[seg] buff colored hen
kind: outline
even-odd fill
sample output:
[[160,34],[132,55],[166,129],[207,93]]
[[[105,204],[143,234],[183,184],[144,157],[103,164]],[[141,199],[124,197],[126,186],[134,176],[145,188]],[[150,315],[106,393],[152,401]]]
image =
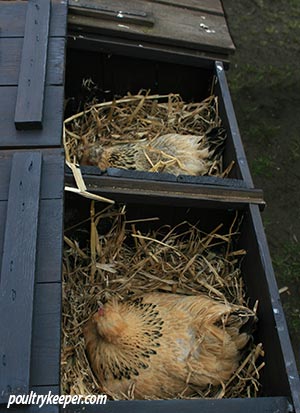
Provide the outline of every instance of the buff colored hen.
[[188,396],[211,385],[218,385],[226,382],[237,368],[241,357],[241,352],[251,336],[246,332],[240,332],[241,327],[246,327],[254,321],[255,314],[247,309],[221,303],[205,296],[190,296],[162,293],[149,293],[135,301],[119,302],[114,300],[100,307],[98,311],[85,325],[84,332],[87,353],[92,368],[99,381],[102,390],[120,399],[129,394],[136,399],[150,398],[155,399],[176,397],[180,395]]
[[84,149],[81,164],[86,165],[95,165],[104,170],[110,167],[135,170],[155,172],[162,172],[174,174],[202,175],[207,174],[212,164],[211,157],[213,153],[208,148],[204,141],[203,137],[192,135],[182,135],[171,133],[156,138],[151,141],[143,141],[132,143],[119,144],[112,146],[103,146],[97,143],[87,145]]

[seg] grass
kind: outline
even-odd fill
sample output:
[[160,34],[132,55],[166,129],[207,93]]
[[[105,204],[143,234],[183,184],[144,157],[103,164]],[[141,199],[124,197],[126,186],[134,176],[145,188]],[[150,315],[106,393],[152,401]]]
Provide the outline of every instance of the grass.
[[[240,68],[229,75],[229,85],[232,93],[246,93],[251,90],[257,89],[257,85],[260,85],[260,93],[263,93],[263,89],[273,89],[274,91],[278,89],[286,89],[293,85],[298,76],[298,68],[292,63],[281,62],[271,63],[247,62]],[[263,43],[263,47],[267,46],[268,42],[264,40]]]
[[254,176],[261,176],[270,178],[273,174],[273,171],[275,167],[275,164],[271,157],[267,155],[263,155],[251,161],[251,170]]
[[291,282],[299,280],[300,272],[300,243],[296,241],[287,241],[283,246],[280,253],[273,259],[274,267],[277,272],[281,274],[281,279],[291,283]]
[[273,263],[276,274],[278,274],[278,280],[281,286],[289,286],[289,297],[283,297],[283,304],[288,324],[291,337],[300,337],[300,320],[299,297],[299,291],[295,290],[295,285],[299,284],[300,266],[300,243],[295,240],[293,241],[289,241],[284,244],[280,252],[274,256]]
[[[266,230],[275,273],[279,287],[288,286],[290,291],[281,295],[296,358],[300,369],[300,245],[300,231],[299,214],[300,202],[296,190],[300,183],[300,143],[299,136],[300,122],[296,112],[300,102],[300,72],[295,60],[295,56],[299,49],[300,37],[300,0],[245,0],[239,3],[232,0],[224,0],[223,4],[227,14],[228,22],[236,47],[236,53],[231,59],[231,66],[227,76],[235,110],[248,161],[256,186],[262,187],[268,204],[263,214],[264,225]],[[240,22],[239,15],[247,15],[247,20]]]
[[247,133],[248,137],[252,141],[257,141],[257,144],[263,145],[267,145],[272,144],[273,141],[280,131],[280,125],[271,124],[271,123],[266,121],[262,119],[258,119],[256,123],[251,125]]
[[293,136],[291,140],[290,147],[290,157],[292,161],[299,161],[300,157],[300,146],[299,137],[297,136]]

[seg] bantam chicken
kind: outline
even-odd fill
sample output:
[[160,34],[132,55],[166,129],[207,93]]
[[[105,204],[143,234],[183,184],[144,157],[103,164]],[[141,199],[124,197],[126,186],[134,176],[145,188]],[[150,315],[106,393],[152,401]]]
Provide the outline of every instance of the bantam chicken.
[[140,142],[119,144],[111,146],[103,146],[96,143],[85,146],[81,161],[81,165],[95,165],[104,170],[110,167],[143,171],[171,173],[177,175],[181,174],[196,175],[204,175],[208,172],[212,164],[211,158],[212,154],[208,147],[203,141],[203,137],[192,135],[182,135],[171,133],[155,138],[151,141],[141,140]]
[[245,330],[255,319],[255,314],[246,308],[222,303],[205,296],[190,296],[162,293],[149,293],[134,301],[121,302],[114,300],[100,306],[99,310],[85,325],[84,332],[87,354],[93,371],[99,381],[101,390],[120,398],[130,395],[137,399],[161,399],[192,395],[208,387],[226,383],[238,366],[241,356],[241,352],[251,337]]

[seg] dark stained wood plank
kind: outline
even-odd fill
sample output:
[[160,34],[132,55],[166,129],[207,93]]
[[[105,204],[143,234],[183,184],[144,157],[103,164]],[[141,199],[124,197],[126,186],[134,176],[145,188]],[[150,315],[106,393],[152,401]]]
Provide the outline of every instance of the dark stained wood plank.
[[39,282],[61,282],[62,259],[63,243],[63,218],[64,214],[63,207],[63,198],[59,199],[53,200],[42,200],[40,208],[41,210],[38,230],[37,249],[37,263],[36,267],[37,269],[36,280]]
[[159,3],[172,5],[176,4],[177,7],[179,7],[197,10],[202,11],[209,13],[223,15],[224,11],[220,0],[180,0],[175,2],[174,0],[151,0],[155,3]]
[[[19,76],[23,43],[23,38],[0,38],[1,61],[0,70],[0,84],[3,86],[8,86],[17,85]],[[48,59],[46,77],[46,85],[63,85],[64,81],[65,51],[65,38],[49,38],[49,44]]]
[[[0,201],[0,270],[2,265],[3,251],[4,239],[5,231],[5,227],[7,212],[7,201]],[[0,292],[1,290],[1,278],[0,279]],[[0,275],[1,276],[1,272]]]
[[221,61],[227,64],[229,58],[226,52],[222,53],[218,52],[207,51],[192,49],[188,49],[181,45],[180,46],[158,44],[154,42],[145,41],[141,42],[137,40],[105,35],[100,36],[95,33],[83,34],[77,31],[75,26],[74,31],[70,28],[68,40],[68,47],[74,49],[89,51],[103,52],[109,55],[115,55],[127,56],[142,59],[146,59],[149,61],[155,61],[171,63],[204,68],[212,68],[215,60]]
[[20,130],[31,129],[41,129],[43,125],[44,99],[48,48],[48,41],[50,18],[50,0],[29,0],[26,17],[26,21],[20,71],[19,75],[17,99],[14,119],[16,128]]
[[[263,208],[265,204],[261,190],[235,187],[224,187],[197,183],[197,184],[175,182],[142,180],[130,178],[122,178],[110,176],[94,176],[84,175],[84,180],[88,190],[105,197],[110,198],[118,202],[148,202],[148,197],[150,197],[152,202],[168,204],[176,202],[181,205],[187,204],[193,206],[201,203],[213,206],[221,205],[232,208],[243,208],[250,203],[256,204]],[[66,174],[65,180],[67,185],[75,186],[74,180],[72,174]]]
[[[179,7],[187,9],[196,10],[214,14],[224,15],[224,11],[220,0],[177,0],[179,1],[171,0],[153,0],[150,2],[155,3],[166,4],[166,5]],[[149,5],[149,1],[144,0],[140,0],[138,3],[132,0],[127,0],[126,5],[130,8],[135,12],[142,11],[144,7],[147,7],[147,2]],[[69,0],[69,7],[83,7],[92,3],[87,0]],[[117,6],[118,2],[113,2],[110,6],[109,11],[115,9],[120,10],[120,7]],[[98,5],[103,8],[103,1],[98,1]],[[153,3],[152,10],[154,11],[156,6]],[[122,10],[124,9],[125,3],[124,2]]]
[[[194,184],[198,184],[232,188],[247,188],[246,184],[243,180],[239,179],[220,178],[215,176],[198,176],[180,175],[176,176],[171,174],[163,173],[157,173],[142,171],[129,170],[113,168],[108,168],[107,172],[105,173],[95,166],[82,166],[80,167],[82,174],[93,175],[99,176],[107,174],[108,176],[115,177],[144,180],[159,181],[176,182]],[[66,166],[66,172],[70,174],[70,168]]]
[[[63,233],[63,198],[59,199],[49,200],[40,200],[40,215],[38,225],[37,251],[36,262],[36,282],[60,282],[61,278]],[[7,201],[0,201],[0,269],[2,264],[3,254],[5,229],[6,225]]]
[[0,87],[1,124],[0,147],[4,148],[21,147],[33,147],[31,146],[46,147],[61,146],[62,136],[63,111],[64,89],[62,86],[47,86],[46,89],[43,126],[43,130],[21,131],[16,130],[13,122],[14,116],[14,110],[16,102],[17,88],[15,87]]
[[[59,282],[61,278],[63,215],[64,177],[64,158],[62,149],[45,149],[42,151],[43,157],[41,184],[40,196],[41,196],[38,228],[37,251],[37,270],[36,279],[40,282]],[[11,150],[9,151],[0,151],[0,200],[5,201],[0,203],[0,268],[1,268],[6,220],[7,203],[10,177],[11,173],[13,156],[15,151]]]
[[223,124],[227,132],[231,139],[227,139],[228,143],[225,147],[224,154],[224,161],[229,163],[232,159],[232,153],[235,153],[235,158],[237,162],[237,167],[234,171],[239,170],[239,174],[230,177],[243,179],[249,188],[253,188],[254,187],[247,161],[240,134],[228,86],[225,71],[222,62],[217,61],[215,64],[215,72],[217,80],[215,84],[215,92],[219,97],[219,109]]
[[6,223],[1,271],[0,329],[2,336],[0,344],[1,373],[0,380],[0,402],[6,402],[10,394],[25,394],[29,392],[30,378],[31,346],[33,314],[37,234],[39,209],[42,155],[38,152],[26,153],[19,152],[14,155],[11,174]]
[[[0,7],[1,11],[0,16],[0,37],[24,37],[27,5],[27,1],[0,1]],[[67,27],[66,23],[67,13],[67,0],[51,0],[51,13],[50,36],[59,37],[65,37]]]
[[60,383],[60,339],[61,317],[61,283],[37,283],[36,288],[33,329],[32,346],[31,371],[31,386],[53,385],[58,386]]
[[[136,10],[147,13],[153,12],[155,24],[152,28],[147,28],[136,25],[128,24],[89,17],[80,16],[72,14],[72,2],[70,2],[68,22],[71,30],[94,31],[100,34],[123,37],[127,39],[134,39],[141,42],[148,41],[176,46],[183,46],[189,49],[208,51],[215,53],[222,53],[229,54],[234,51],[234,45],[230,36],[225,17],[196,10],[186,9],[173,5],[148,2],[143,2],[139,0],[132,0],[124,5],[123,0],[118,0],[114,1],[114,8],[130,12],[130,10]],[[112,3],[108,0],[103,0],[100,5],[110,7]],[[91,0],[88,4],[96,4],[96,0]]]
[[43,163],[45,164],[42,170],[42,178],[41,199],[45,200],[50,199],[63,199],[64,193],[64,164],[65,166],[64,150],[59,148],[60,149],[48,149],[42,151],[43,155]]
[[[63,199],[64,181],[64,153],[62,149],[58,149],[45,149],[41,150],[43,157],[41,191],[41,199]],[[7,150],[5,151],[0,151],[0,201],[8,199],[9,182],[12,164],[12,159],[15,152],[14,150]]]
[[104,406],[96,405],[81,406],[69,405],[62,411],[65,413],[83,413],[88,409],[89,413],[98,413],[103,410],[107,413],[118,413],[121,411],[125,413],[150,413],[154,412],[161,413],[176,413],[180,412],[189,413],[197,413],[201,412],[210,413],[260,413],[268,413],[273,412],[288,413],[289,409],[289,400],[285,397],[260,397],[262,398],[232,399],[222,399],[208,400],[201,399],[195,400],[164,400],[142,401],[110,401]]

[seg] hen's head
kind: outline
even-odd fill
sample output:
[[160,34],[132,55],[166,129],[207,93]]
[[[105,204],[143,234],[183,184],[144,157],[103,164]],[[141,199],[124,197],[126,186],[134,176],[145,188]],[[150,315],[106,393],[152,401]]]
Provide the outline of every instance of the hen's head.
[[108,342],[117,343],[123,331],[125,330],[126,326],[124,319],[120,313],[120,309],[116,303],[111,304],[100,304],[97,313],[93,317],[93,321],[96,325],[96,329],[101,338]]
[[107,148],[103,146],[98,142],[88,142],[88,140],[82,137],[82,144],[79,150],[80,154],[79,157],[81,165],[94,165],[98,166],[102,170],[106,169],[109,165],[108,155],[109,156]]

